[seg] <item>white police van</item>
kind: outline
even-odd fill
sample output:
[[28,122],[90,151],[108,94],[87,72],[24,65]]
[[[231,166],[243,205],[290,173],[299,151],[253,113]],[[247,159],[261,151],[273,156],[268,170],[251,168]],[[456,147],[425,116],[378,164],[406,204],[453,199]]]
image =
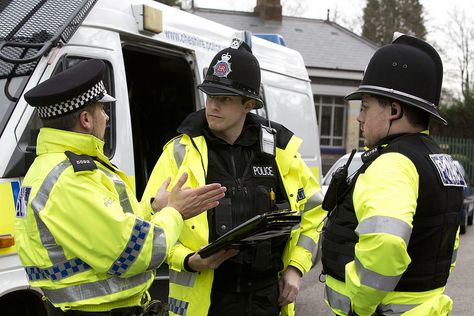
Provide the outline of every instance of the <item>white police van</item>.
[[[23,93],[55,74],[85,59],[96,58],[104,60],[108,67],[105,81],[108,92],[117,99],[115,105],[108,108],[110,120],[106,135],[106,152],[113,162],[135,181],[137,196],[141,196],[147,180],[164,144],[175,135],[177,126],[191,112],[204,107],[205,96],[195,88],[201,82],[213,55],[230,44],[234,37],[248,34],[204,19],[183,11],[149,0],[28,0],[7,0],[0,3],[0,312],[15,315],[46,315],[46,311],[39,291],[28,286],[26,275],[15,252],[13,226],[15,205],[22,179],[34,158],[36,138],[41,124],[34,109],[25,102]],[[304,140],[300,152],[310,168],[318,175],[321,166],[317,124],[309,78],[300,53],[285,47],[253,36],[246,39],[252,41],[252,49],[262,68],[262,94],[266,105],[257,113],[283,124]]]

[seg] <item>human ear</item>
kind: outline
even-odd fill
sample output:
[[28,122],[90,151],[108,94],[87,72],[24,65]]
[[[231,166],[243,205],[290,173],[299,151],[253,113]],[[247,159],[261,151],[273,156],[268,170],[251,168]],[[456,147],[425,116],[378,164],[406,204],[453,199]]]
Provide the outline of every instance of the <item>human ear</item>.
[[88,111],[84,110],[79,114],[79,123],[82,129],[89,131],[92,130],[93,124],[92,115]]
[[402,110],[401,105],[397,102],[392,102],[391,105],[391,115],[393,120],[396,120],[401,118],[403,113]]
[[256,101],[253,99],[251,99],[247,101],[244,104],[244,108],[246,113],[250,112],[256,105]]

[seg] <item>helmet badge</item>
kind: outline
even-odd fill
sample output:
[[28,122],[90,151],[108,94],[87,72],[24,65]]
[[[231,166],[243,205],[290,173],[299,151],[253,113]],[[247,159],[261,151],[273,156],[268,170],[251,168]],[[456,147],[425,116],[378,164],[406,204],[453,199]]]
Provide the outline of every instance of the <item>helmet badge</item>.
[[214,75],[218,77],[227,77],[230,72],[232,71],[231,67],[231,63],[228,61],[231,59],[231,55],[227,53],[222,55],[221,56],[221,60],[218,61],[213,67],[214,71]]
[[233,39],[232,44],[231,42],[230,48],[235,49],[240,49],[238,48],[242,45],[240,44],[243,42],[238,39]]

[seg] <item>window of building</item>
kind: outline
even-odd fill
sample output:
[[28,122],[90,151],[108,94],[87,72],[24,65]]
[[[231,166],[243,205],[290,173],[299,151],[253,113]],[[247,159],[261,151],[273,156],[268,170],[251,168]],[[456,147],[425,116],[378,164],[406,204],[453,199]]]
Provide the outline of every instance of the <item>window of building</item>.
[[321,146],[330,147],[344,147],[347,121],[347,109],[343,97],[337,96],[330,96],[314,95],[314,101],[316,109],[316,113],[318,120],[320,132],[320,142]]

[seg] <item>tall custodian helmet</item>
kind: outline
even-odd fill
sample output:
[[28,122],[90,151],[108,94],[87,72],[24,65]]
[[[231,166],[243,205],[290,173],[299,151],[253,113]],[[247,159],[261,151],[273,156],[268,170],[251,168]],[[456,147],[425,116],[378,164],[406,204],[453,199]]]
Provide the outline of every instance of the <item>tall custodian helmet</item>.
[[432,46],[425,42],[414,37],[402,34],[392,42],[378,49],[371,59],[367,67],[361,84],[358,89],[345,97],[346,100],[360,100],[363,94],[377,95],[386,97],[397,100],[411,106],[417,107],[443,123],[447,124],[446,120],[441,117],[437,109],[440,98],[443,75],[443,67],[441,59],[437,52]]
[[256,100],[256,109],[263,107],[263,100],[259,95],[261,79],[260,68],[258,61],[247,44],[238,39],[234,39],[230,47],[222,50],[214,57],[207,71],[204,82],[197,87],[207,95],[216,96],[244,96]]
[[77,110],[95,102],[112,102],[117,100],[108,94],[102,81],[106,68],[105,64],[102,60],[94,59],[84,61],[50,78],[28,91],[24,96],[26,101],[32,106],[38,108],[38,113],[41,118],[55,118]]

